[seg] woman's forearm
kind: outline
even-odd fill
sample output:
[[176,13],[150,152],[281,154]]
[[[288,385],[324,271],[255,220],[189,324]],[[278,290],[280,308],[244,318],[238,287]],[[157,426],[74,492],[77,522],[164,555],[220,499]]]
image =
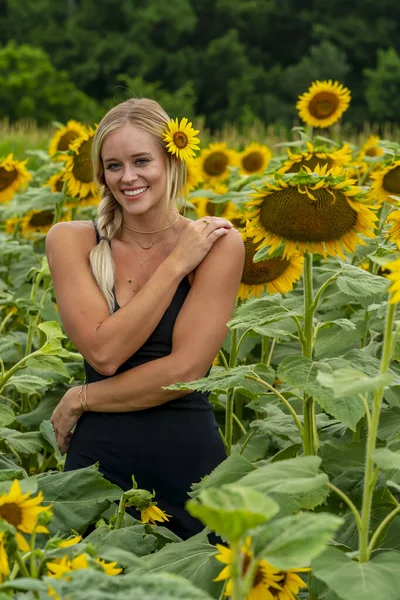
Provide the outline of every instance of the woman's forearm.
[[[191,381],[201,376],[183,370],[183,360],[177,358],[173,353],[165,357],[151,361],[117,375],[98,382],[90,383],[87,389],[87,400],[90,410],[96,412],[126,412],[142,410],[179,398],[191,392],[187,391],[168,391],[161,388],[180,381]],[[75,408],[79,408],[77,399]]]

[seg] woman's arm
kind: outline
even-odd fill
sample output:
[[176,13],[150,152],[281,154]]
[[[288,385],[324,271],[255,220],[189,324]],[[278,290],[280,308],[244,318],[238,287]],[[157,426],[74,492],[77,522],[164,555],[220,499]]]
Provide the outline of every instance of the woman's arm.
[[[222,344],[227,332],[226,323],[231,317],[234,308],[236,295],[242,274],[244,258],[244,249],[240,234],[232,229],[228,234],[216,243],[196,270],[194,282],[175,323],[173,337],[173,347],[170,355],[144,364],[120,374],[99,382],[88,384],[87,397],[90,410],[98,412],[125,412],[146,409],[186,395],[188,392],[163,390],[162,387],[180,381],[191,381],[205,375],[212,361]],[[82,413],[77,388],[71,388],[63,398],[53,414],[52,422],[57,434],[57,440],[61,449],[66,450],[70,432]]]

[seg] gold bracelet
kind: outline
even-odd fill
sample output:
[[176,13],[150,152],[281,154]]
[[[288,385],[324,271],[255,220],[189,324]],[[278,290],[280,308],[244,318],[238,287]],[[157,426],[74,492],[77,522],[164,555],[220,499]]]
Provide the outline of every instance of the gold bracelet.
[[87,397],[88,382],[87,384],[86,382],[85,387],[85,393],[84,402],[86,407],[86,411],[90,412],[91,410],[88,404]]
[[82,412],[86,412],[85,411],[83,404],[83,401],[82,394],[85,384],[86,383],[84,383],[81,388],[81,389],[78,393],[79,398],[80,396],[80,403]]

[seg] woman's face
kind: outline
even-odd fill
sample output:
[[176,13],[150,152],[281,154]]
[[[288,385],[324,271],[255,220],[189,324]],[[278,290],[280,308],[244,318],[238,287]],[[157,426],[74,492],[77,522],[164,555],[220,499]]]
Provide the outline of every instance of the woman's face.
[[126,125],[108,135],[102,144],[101,157],[103,165],[106,184],[115,198],[123,208],[125,214],[138,215],[143,215],[149,211],[154,211],[154,214],[160,214],[160,209],[165,205],[166,183],[167,179],[166,172],[165,158],[162,150],[155,140],[152,135],[130,124]]

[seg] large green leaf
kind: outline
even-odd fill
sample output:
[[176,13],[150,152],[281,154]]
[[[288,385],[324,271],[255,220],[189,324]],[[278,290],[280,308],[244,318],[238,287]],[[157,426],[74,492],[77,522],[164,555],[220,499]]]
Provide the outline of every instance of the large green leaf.
[[373,453],[373,458],[376,464],[380,467],[385,470],[400,470],[400,452],[394,452],[386,448],[376,449]]
[[317,358],[333,357],[338,355],[349,349],[358,345],[365,332],[365,323],[361,322],[356,324],[347,319],[340,319],[335,321],[323,324],[318,330],[315,346],[315,354]]
[[18,392],[23,393],[42,392],[46,389],[52,384],[52,380],[47,380],[35,375],[27,374],[17,374],[10,377],[10,378],[6,383],[4,387],[14,386]]
[[359,300],[360,298],[371,297],[375,297],[384,298],[386,294],[390,283],[387,279],[380,276],[374,275],[369,272],[349,264],[343,262],[342,267],[342,271],[337,280],[337,285],[340,290],[352,299]]
[[139,556],[145,556],[157,549],[157,540],[155,536],[147,533],[144,525],[139,524],[133,526],[120,528],[122,529],[113,530],[106,526],[102,526],[96,529],[85,538],[85,542],[93,543],[101,556],[103,550],[109,547],[119,548],[133,553]]
[[325,387],[332,389],[335,398],[353,396],[356,394],[364,394],[386,386],[390,384],[393,378],[390,374],[376,375],[373,377],[369,377],[361,371],[352,367],[343,367],[331,373],[320,371],[317,375],[317,381]]
[[54,515],[49,527],[52,533],[60,532],[69,534],[72,528],[79,532],[83,532],[89,523],[97,519],[112,501],[120,498],[122,491],[119,487],[108,482],[97,469],[96,464],[86,468],[60,473],[56,472],[48,473],[38,478],[38,484],[44,495],[45,501],[51,504]]
[[328,542],[342,523],[342,518],[326,513],[308,513],[304,512],[293,516],[289,516],[274,520],[266,526],[262,527],[255,537],[255,553],[258,558],[263,558],[273,565],[283,570],[308,566],[312,559],[324,551]]
[[245,329],[259,327],[278,322],[293,316],[301,314],[296,310],[290,310],[283,306],[280,295],[266,296],[248,301],[240,305],[236,310],[232,319],[227,325],[232,329],[243,328]]
[[366,598],[388,600],[400,600],[400,553],[395,551],[379,554],[370,562],[360,563],[350,558],[339,550],[331,548],[312,561],[313,575],[324,582],[341,600],[366,600]]
[[357,397],[335,397],[333,391],[322,386],[319,382],[317,378],[319,372],[332,374],[333,370],[331,366],[325,362],[314,362],[310,359],[298,356],[284,358],[280,364],[277,372],[278,377],[295,388],[299,389],[315,399],[325,411],[341,421],[354,431],[358,422],[365,412],[362,401]]
[[322,460],[318,457],[303,456],[266,464],[241,478],[237,483],[241,486],[247,486],[252,487],[258,491],[267,494],[271,492],[282,494],[294,494],[307,493],[325,486],[328,481],[327,475],[318,471]]
[[4,404],[0,404],[0,427],[5,427],[9,425],[14,422],[15,418],[15,414],[13,411],[8,405]]
[[59,465],[63,464],[64,459],[58,447],[56,440],[53,426],[49,420],[44,420],[40,425],[40,431],[43,437],[50,445],[53,451],[58,464]]
[[33,454],[39,452],[43,449],[43,438],[39,432],[20,432],[16,430],[6,428],[0,429],[0,440],[4,441],[7,445],[18,453],[25,454]]
[[221,564],[215,559],[216,547],[209,544],[205,535],[201,533],[183,542],[167,545],[158,552],[143,558],[141,560],[145,569],[151,573],[162,572],[166,572],[179,575],[190,581],[193,585],[208,592],[213,596],[220,590],[221,584],[213,581],[221,570]]
[[204,489],[218,487],[222,485],[233,483],[237,481],[246,474],[255,470],[255,468],[250,461],[240,455],[235,453],[230,455],[221,463],[208,475],[207,475],[199,482],[192,484],[192,491],[189,495],[193,498],[197,497],[201,490]]
[[49,420],[55,408],[63,395],[65,391],[65,387],[60,390],[49,390],[41,399],[39,404],[33,411],[23,414],[21,414],[16,417],[16,421],[22,425],[23,427],[28,429],[33,428],[38,428],[43,420]]
[[265,393],[265,387],[251,380],[246,379],[246,375],[253,375],[272,384],[274,380],[275,374],[274,370],[262,364],[254,364],[252,365],[243,365],[228,369],[224,369],[211,374],[207,377],[188,383],[183,382],[170,385],[166,389],[174,390],[193,389],[200,391],[206,391],[223,392],[233,388],[238,388],[245,389],[248,387],[252,392]]
[[213,488],[202,490],[196,500],[191,500],[186,504],[186,508],[191,515],[199,519],[214,531],[230,540],[237,540],[245,534],[245,532],[267,521],[278,512],[279,508],[276,502],[254,489],[241,486],[237,484],[229,484],[218,488]]
[[53,371],[66,377],[70,379],[70,375],[62,359],[57,356],[51,355],[43,355],[39,354],[34,357],[28,359],[26,363],[29,368],[33,369],[46,370]]

